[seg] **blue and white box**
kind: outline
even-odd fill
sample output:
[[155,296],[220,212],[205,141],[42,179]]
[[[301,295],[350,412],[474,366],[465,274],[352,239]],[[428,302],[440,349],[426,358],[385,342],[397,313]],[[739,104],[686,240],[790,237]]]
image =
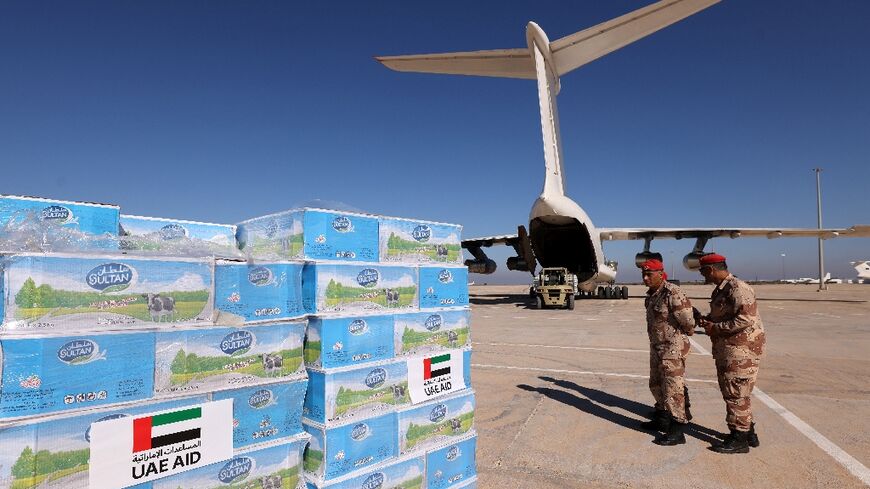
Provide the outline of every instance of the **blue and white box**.
[[[94,410],[78,416],[54,416],[8,427],[0,427],[0,488],[33,489],[50,486],[68,489],[87,489],[89,485],[90,431],[91,424],[95,422],[185,407],[207,402],[203,395],[171,401],[140,403],[119,408]],[[138,489],[151,487],[149,483],[132,486]]]
[[307,379],[275,384],[260,385],[250,388],[212,393],[212,400],[233,399],[233,448],[239,449],[297,435],[303,432],[301,423],[303,403],[306,391]]
[[304,377],[303,348],[305,321],[283,323],[256,325],[239,328],[203,328],[158,332],[156,342],[155,389],[156,395],[170,395],[188,392],[207,392]]
[[410,458],[386,462],[376,467],[366,470],[364,474],[351,477],[344,477],[338,480],[321,484],[317,484],[309,481],[307,489],[372,489],[376,488],[391,489],[422,489],[425,485],[426,472],[425,461],[423,457]]
[[401,455],[428,450],[453,442],[472,430],[475,408],[474,390],[467,390],[458,395],[447,398],[430,401],[398,412],[399,432],[399,450]]
[[356,313],[417,310],[418,306],[418,280],[417,269],[413,267],[372,264],[328,263],[306,264],[303,273],[303,301],[308,314],[337,313]]
[[468,269],[464,267],[437,267],[423,266],[419,268],[420,292],[420,309],[430,308],[461,307],[469,305],[468,294]]
[[[19,225],[25,225],[29,222],[34,221],[41,223],[54,224],[81,233],[86,236],[101,237],[117,237],[119,222],[119,207],[114,205],[67,201],[20,196],[0,195],[0,235],[6,230],[14,230]],[[117,240],[85,240],[86,248],[117,249]]]
[[378,222],[376,217],[353,213],[307,208],[290,210],[245,221],[238,225],[237,238],[240,249],[256,257],[268,259],[290,259],[335,260],[373,262],[378,261]]
[[302,317],[306,314],[302,304],[302,277],[303,263],[272,263],[252,264],[220,260],[215,264],[215,322],[219,324],[240,325],[240,324],[282,320]]
[[372,316],[337,316],[313,317],[309,319],[305,348],[306,366],[325,369],[345,367],[358,364],[388,360],[394,357],[394,346],[392,338],[394,333],[394,317],[390,315],[376,315]]
[[426,453],[427,481],[427,489],[444,489],[453,488],[475,477],[477,473],[476,466],[476,445],[477,437],[475,433],[468,438],[452,443],[442,448]]
[[308,440],[308,435],[301,435],[278,445],[238,453],[229,461],[212,464],[175,475],[153,481],[153,489],[201,489],[232,488],[285,489],[305,488],[301,472],[303,450]]
[[8,337],[0,341],[0,419],[24,417],[71,410],[90,409],[111,404],[142,400],[152,397],[153,389],[155,334],[151,332],[117,334],[87,334],[74,336],[31,338]]
[[379,217],[379,246],[380,262],[428,263],[446,263],[461,264],[463,260],[461,248],[461,236],[462,226],[457,225],[388,217]]
[[221,256],[235,256],[239,255],[235,240],[236,226],[225,224],[215,224],[184,220],[128,215],[120,214],[120,248],[126,250],[154,251],[167,249],[182,255],[188,246],[195,250],[209,250]]
[[427,355],[443,351],[471,347],[470,326],[470,308],[445,310],[395,315],[395,353],[397,357],[405,355]]
[[1,309],[4,333],[16,333],[121,330],[144,327],[211,324],[213,312],[213,264],[211,260],[133,258],[125,255],[79,256],[56,254],[19,254],[4,256],[2,273],[7,291]]
[[328,428],[322,425],[304,420],[303,427],[311,436],[310,444],[305,453],[304,471],[319,484],[374,465],[397,456],[397,419],[395,413],[390,413],[340,426]]
[[328,370],[308,369],[309,383],[305,401],[304,414],[307,419],[323,424],[337,423],[372,416],[406,405],[411,401],[408,389],[407,364],[404,360],[392,362],[337,370],[332,369]]
[[469,389],[472,385],[471,380],[471,364],[472,350],[473,349],[469,348],[463,351],[464,359],[463,365],[464,367],[464,372],[463,372],[465,384]]

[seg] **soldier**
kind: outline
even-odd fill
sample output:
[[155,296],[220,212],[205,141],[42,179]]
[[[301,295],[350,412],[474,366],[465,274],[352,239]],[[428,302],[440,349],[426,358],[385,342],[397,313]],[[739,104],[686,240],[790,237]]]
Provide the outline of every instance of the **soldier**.
[[644,284],[649,288],[645,301],[648,335],[650,343],[650,390],[655,400],[655,414],[652,420],[641,424],[644,429],[655,429],[665,432],[654,441],[658,445],[670,446],[685,443],[684,429],[691,415],[687,413],[688,394],[684,384],[685,360],[690,348],[688,336],[693,334],[695,325],[691,303],[678,286],[667,282],[663,264],[660,260],[651,259],[641,265]]
[[721,444],[710,447],[714,451],[721,453],[748,453],[750,446],[758,448],[759,444],[752,417],[750,396],[756,381],[759,363],[765,344],[765,335],[761,319],[758,313],[755,293],[749,285],[733,276],[728,270],[725,257],[717,254],[707,254],[700,259],[700,273],[704,276],[706,283],[712,283],[717,286],[711,294],[711,313],[698,321],[711,338],[719,386],[726,405],[726,420],[730,433]]

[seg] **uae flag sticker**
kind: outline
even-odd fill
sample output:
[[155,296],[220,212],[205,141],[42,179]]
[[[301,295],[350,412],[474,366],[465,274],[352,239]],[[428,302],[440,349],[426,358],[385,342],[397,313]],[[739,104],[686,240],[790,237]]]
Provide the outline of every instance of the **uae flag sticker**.
[[452,355],[448,353],[442,355],[424,359],[423,367],[424,365],[423,379],[426,380],[450,374],[451,370],[450,361]]
[[453,350],[428,357],[408,358],[408,380],[409,392],[412,404],[416,404],[437,397],[458,391],[466,388],[464,377],[464,356],[462,350]]
[[201,407],[198,407],[133,419],[133,453],[201,438],[201,425],[202,411]]

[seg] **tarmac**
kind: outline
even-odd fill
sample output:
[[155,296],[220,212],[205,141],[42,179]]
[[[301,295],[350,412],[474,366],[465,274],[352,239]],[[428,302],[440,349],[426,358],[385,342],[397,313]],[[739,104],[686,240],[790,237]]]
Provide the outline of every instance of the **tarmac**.
[[[768,343],[751,403],[761,444],[748,454],[724,455],[707,449],[726,432],[724,405],[717,384],[709,336],[694,334],[686,371],[693,415],[685,445],[665,448],[651,443],[655,434],[637,426],[651,409],[652,398],[648,388],[649,360],[643,300],[646,287],[630,286],[630,300],[579,299],[574,310],[530,309],[527,286],[472,286],[472,383],[477,395],[475,425],[479,435],[477,461],[480,488],[771,488],[856,488],[870,485],[870,285],[831,284],[828,291],[818,292],[818,285],[755,285]],[[683,286],[695,306],[707,313],[711,285]]]

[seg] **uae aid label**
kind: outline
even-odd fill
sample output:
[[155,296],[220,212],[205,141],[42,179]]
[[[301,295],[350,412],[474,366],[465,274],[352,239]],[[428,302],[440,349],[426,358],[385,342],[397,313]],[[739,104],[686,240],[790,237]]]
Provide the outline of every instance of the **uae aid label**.
[[416,404],[451,393],[466,389],[463,375],[464,359],[462,350],[454,350],[431,356],[412,358],[408,360],[408,371],[409,391],[412,404]]
[[148,414],[117,418],[93,423],[90,430],[90,452],[89,489],[118,489],[157,479],[232,458],[233,454],[232,437],[233,424],[232,409],[232,399],[228,399]]

